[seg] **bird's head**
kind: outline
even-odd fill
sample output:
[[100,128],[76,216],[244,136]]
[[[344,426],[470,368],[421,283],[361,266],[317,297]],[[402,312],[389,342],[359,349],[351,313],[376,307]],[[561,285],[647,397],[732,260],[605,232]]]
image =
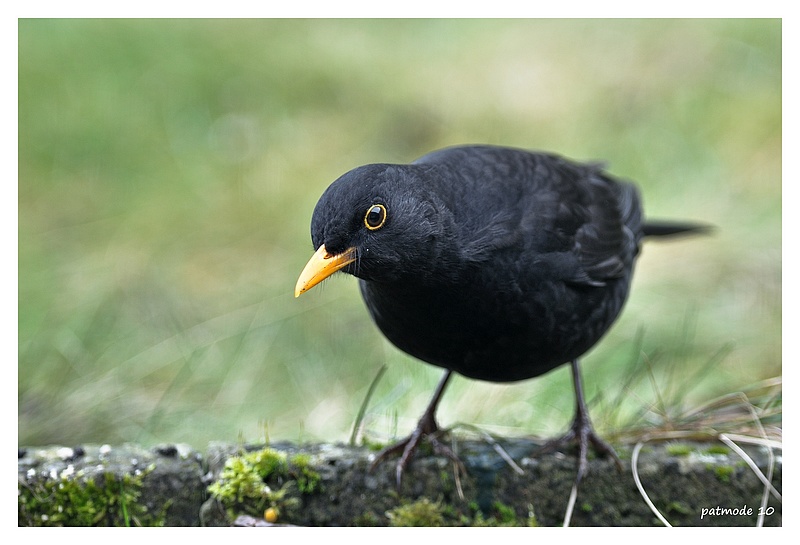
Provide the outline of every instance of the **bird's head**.
[[369,281],[387,282],[412,274],[419,278],[431,273],[435,268],[433,261],[441,253],[448,216],[443,206],[426,187],[424,169],[411,165],[396,165],[376,164],[359,167],[343,175],[327,188],[316,205],[311,222],[311,238],[316,251],[299,277],[295,290],[296,297],[339,270]]

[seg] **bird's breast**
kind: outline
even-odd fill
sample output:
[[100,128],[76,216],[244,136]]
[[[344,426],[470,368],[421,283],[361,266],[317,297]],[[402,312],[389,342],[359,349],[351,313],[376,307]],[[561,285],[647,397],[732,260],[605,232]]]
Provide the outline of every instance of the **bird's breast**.
[[[360,280],[361,291],[372,318],[385,336],[401,350],[428,363],[452,370],[469,377],[496,382],[516,381],[540,375],[580,355],[595,343],[607,328],[606,324],[590,332],[585,326],[588,313],[596,312],[606,293],[603,288],[589,288],[586,293],[577,294],[562,282],[541,282],[530,292],[487,292],[465,283],[456,287],[434,287],[372,282]],[[622,302],[607,311],[600,321],[610,323],[616,317]]]

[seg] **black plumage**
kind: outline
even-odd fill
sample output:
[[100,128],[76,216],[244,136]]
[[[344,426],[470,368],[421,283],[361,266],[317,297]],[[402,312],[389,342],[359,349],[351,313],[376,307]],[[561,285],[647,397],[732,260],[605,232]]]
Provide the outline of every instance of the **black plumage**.
[[578,481],[585,471],[587,442],[616,457],[612,449],[594,435],[583,401],[577,359],[596,343],[619,315],[629,291],[633,269],[643,238],[701,230],[697,225],[643,222],[638,190],[630,183],[612,179],[599,164],[578,164],[555,155],[491,146],[464,146],[435,151],[408,165],[376,164],[356,168],[340,177],[323,193],[312,215],[311,234],[316,253],[297,282],[296,296],[339,269],[358,277],[363,298],[377,326],[393,344],[415,357],[448,370],[413,436],[383,454],[404,450],[397,469],[398,481],[420,439],[430,435],[436,449],[456,460],[450,450],[436,441],[435,408],[452,371],[479,380],[506,382],[534,377],[571,362],[577,397],[575,422],[564,440],[577,439],[581,450]]

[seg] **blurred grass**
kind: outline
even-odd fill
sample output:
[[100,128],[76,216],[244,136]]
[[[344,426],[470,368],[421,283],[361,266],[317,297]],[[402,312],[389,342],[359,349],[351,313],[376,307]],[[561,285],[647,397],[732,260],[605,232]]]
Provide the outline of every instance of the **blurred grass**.
[[[346,440],[373,375],[384,362],[388,367],[367,411],[367,427],[376,439],[407,432],[426,404],[440,372],[400,353],[384,340],[366,316],[353,278],[335,278],[295,301],[294,280],[312,251],[308,233],[311,210],[323,189],[344,171],[367,162],[408,161],[430,150],[454,144],[480,142],[556,151],[578,160],[607,159],[614,174],[638,181],[650,216],[703,220],[718,226],[714,236],[646,246],[626,312],[604,341],[583,360],[589,397],[626,398],[634,409],[656,403],[656,395],[644,369],[649,361],[657,383],[678,394],[673,403],[694,404],[781,373],[781,24],[772,20],[23,20],[19,22],[19,304],[18,419],[20,444],[100,442],[188,442],[201,448],[209,441],[248,438]],[[567,426],[574,403],[567,369],[511,386],[454,380],[440,410],[442,425],[462,421],[507,434],[550,434]],[[722,351],[726,354],[699,378],[694,372]]]

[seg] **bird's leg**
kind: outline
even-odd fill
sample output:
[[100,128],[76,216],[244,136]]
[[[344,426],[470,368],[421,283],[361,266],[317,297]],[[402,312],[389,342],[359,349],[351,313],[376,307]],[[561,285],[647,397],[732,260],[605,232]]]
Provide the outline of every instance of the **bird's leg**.
[[590,419],[588,410],[585,403],[579,366],[577,360],[572,360],[571,365],[572,376],[576,399],[576,412],[571,427],[564,436],[550,441],[541,448],[540,452],[552,451],[571,443],[577,442],[579,451],[578,470],[575,483],[579,484],[587,471],[588,465],[588,450],[590,442],[598,454],[611,455],[620,471],[622,468],[622,464],[614,449],[597,435],[594,430]]
[[401,453],[396,468],[396,482],[399,489],[401,482],[402,474],[422,440],[427,439],[436,453],[451,459],[463,472],[463,465],[453,451],[437,439],[440,431],[435,419],[435,413],[443,392],[452,373],[449,369],[441,379],[429,404],[419,421],[414,431],[406,438],[393,445],[388,446],[379,453],[371,465],[369,470],[372,470],[385,459],[397,453]]

